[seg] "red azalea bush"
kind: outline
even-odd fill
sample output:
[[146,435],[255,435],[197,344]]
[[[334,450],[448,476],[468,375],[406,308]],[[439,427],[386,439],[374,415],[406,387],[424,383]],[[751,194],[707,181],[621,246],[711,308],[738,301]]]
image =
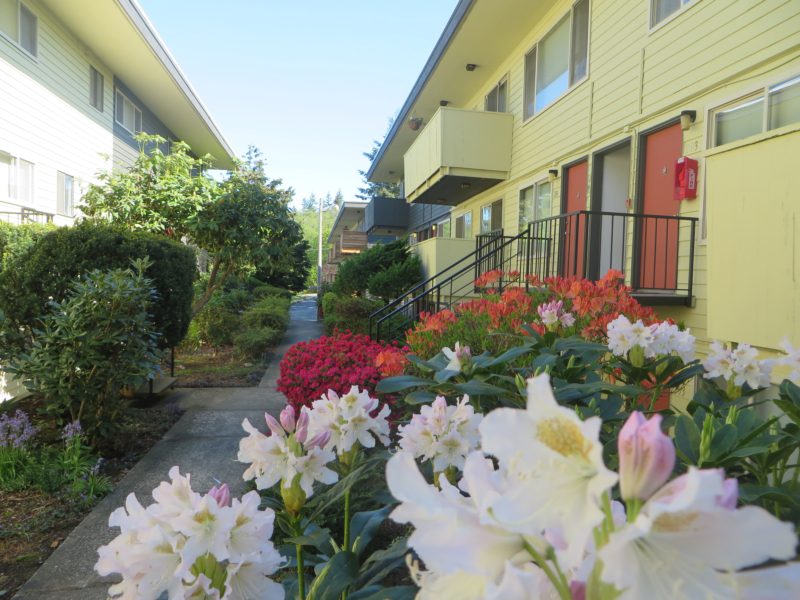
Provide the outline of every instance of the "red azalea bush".
[[521,287],[508,287],[501,291],[490,287],[500,281],[515,281],[520,278],[518,271],[505,274],[500,270],[484,273],[475,284],[487,293],[483,297],[462,303],[452,309],[433,314],[423,313],[418,323],[407,332],[406,339],[411,351],[424,358],[429,358],[439,352],[442,347],[453,347],[456,341],[471,348],[473,354],[488,350],[496,355],[514,344],[514,337],[526,333],[523,326],[528,326],[541,333],[546,329],[536,309],[542,304],[561,300],[565,312],[571,313],[575,320],[573,325],[561,328],[564,336],[578,334],[589,340],[605,342],[607,324],[622,313],[633,321],[641,319],[647,324],[656,320],[653,310],[638,303],[631,295],[621,273],[611,270],[600,280],[594,281],[572,277],[554,277],[541,280],[528,276],[529,291]]
[[288,398],[289,403],[298,411],[302,405],[308,406],[330,389],[340,394],[346,393],[354,384],[373,393],[378,382],[388,374],[400,374],[404,365],[403,350],[396,345],[377,342],[366,335],[335,331],[332,335],[297,343],[288,350],[280,362],[280,376],[278,380],[278,390]]

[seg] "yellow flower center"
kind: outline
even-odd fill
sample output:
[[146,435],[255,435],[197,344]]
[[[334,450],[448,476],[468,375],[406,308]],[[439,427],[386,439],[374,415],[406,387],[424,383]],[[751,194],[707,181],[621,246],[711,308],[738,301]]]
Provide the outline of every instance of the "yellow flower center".
[[697,513],[691,512],[680,512],[678,513],[668,513],[659,515],[653,523],[653,529],[660,532],[676,532],[688,530],[697,517]]
[[588,442],[582,433],[578,425],[564,418],[558,417],[550,417],[539,422],[537,432],[537,439],[554,451],[564,456],[579,455],[587,458],[590,447]]

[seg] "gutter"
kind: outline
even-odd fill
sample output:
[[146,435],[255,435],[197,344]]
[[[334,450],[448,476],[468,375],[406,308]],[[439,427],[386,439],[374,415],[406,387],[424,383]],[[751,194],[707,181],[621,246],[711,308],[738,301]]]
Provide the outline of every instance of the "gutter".
[[194,108],[197,114],[204,122],[227,154],[229,159],[235,162],[236,155],[224,137],[208,111],[178,66],[175,60],[136,0],[117,0],[120,7],[165,68],[177,86]]
[[392,142],[399,129],[405,122],[409,115],[411,108],[424,88],[451,42],[456,32],[460,27],[465,17],[476,0],[460,0],[444,29],[415,84],[383,142],[366,174],[366,179],[370,181],[377,166],[384,154],[386,149]]

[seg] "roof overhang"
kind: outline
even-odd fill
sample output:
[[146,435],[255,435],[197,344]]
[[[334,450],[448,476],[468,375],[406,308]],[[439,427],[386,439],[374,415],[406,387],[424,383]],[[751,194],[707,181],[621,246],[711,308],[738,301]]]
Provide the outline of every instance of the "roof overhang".
[[235,154],[164,44],[136,0],[41,0],[42,4],[60,21],[101,61],[119,77],[178,138],[188,143],[196,155],[210,154],[214,156],[214,168],[233,169]]
[[347,230],[353,230],[356,225],[364,218],[367,202],[350,201],[344,201],[338,212],[327,241],[331,243],[338,235]]
[[[403,156],[419,133],[407,125],[409,118],[422,118],[426,124],[445,100],[451,106],[468,108],[466,104],[487,82],[488,75],[495,72],[515,49],[531,33],[531,27],[555,6],[557,0],[460,0],[442,34],[385,139],[367,173],[367,179],[374,182],[393,182],[401,179],[403,172]],[[467,64],[477,65],[471,72],[466,69]]]

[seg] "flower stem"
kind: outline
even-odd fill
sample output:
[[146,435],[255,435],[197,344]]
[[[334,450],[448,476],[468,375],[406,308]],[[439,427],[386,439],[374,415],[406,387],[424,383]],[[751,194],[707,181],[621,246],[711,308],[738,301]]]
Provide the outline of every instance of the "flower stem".
[[344,495],[344,539],[343,548],[346,552],[350,550],[350,490],[348,489]]
[[523,540],[523,546],[528,553],[533,557],[538,566],[542,569],[549,579],[558,593],[561,600],[571,600],[572,596],[569,587],[562,574],[560,578],[552,569],[543,556],[531,546],[527,540]]
[[305,592],[304,569],[304,563],[302,545],[300,544],[296,544],[297,571],[298,579],[298,596],[299,600],[305,600]]

